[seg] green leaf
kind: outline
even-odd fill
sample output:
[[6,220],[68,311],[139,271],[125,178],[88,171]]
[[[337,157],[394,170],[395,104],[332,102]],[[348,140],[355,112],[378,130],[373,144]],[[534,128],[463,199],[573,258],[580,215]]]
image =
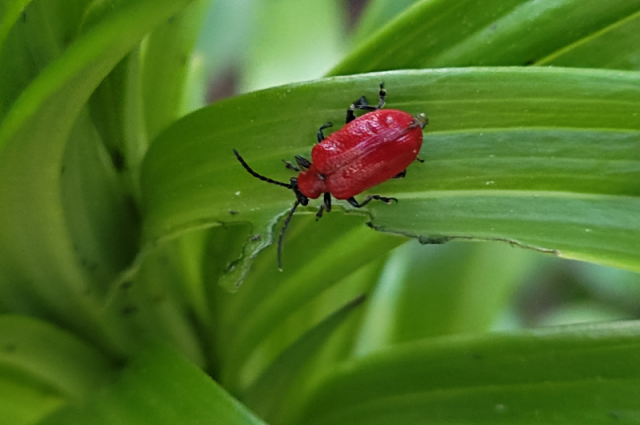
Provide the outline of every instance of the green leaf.
[[132,359],[120,373],[117,380],[89,397],[85,404],[70,407],[55,414],[43,421],[43,425],[69,425],[90,423],[96,425],[149,424],[166,425],[214,423],[237,425],[259,425],[264,423],[253,415],[250,411],[198,368],[167,348],[160,346],[152,346],[144,350]]
[[549,424],[603,424],[618,420],[635,422],[640,404],[637,389],[640,384],[640,374],[635,362],[640,344],[640,327],[636,321],[610,324],[554,328],[510,334],[427,339],[397,346],[343,364],[327,375],[325,381],[308,396],[309,403],[300,416],[287,423],[324,424],[421,424],[425,422],[439,424],[459,423],[516,424],[544,423]]
[[13,26],[23,13],[23,11],[32,0],[5,1],[0,4],[0,50],[3,45],[10,31]]
[[[421,155],[427,163],[411,166],[406,179],[390,181],[376,188],[376,192],[400,198],[398,205],[370,204],[367,209],[376,228],[422,238],[422,242],[442,241],[449,237],[497,239],[542,249],[570,258],[579,258],[639,271],[636,249],[640,228],[634,217],[640,203],[637,196],[640,115],[637,110],[640,94],[638,73],[566,69],[479,68],[396,72],[336,78],[267,90],[225,100],[185,117],[163,133],[148,153],[142,168],[143,205],[145,217],[144,237],[149,243],[197,226],[211,226],[221,222],[250,221],[262,239],[246,244],[245,261],[270,242],[274,217],[282,217],[290,207],[292,194],[281,188],[267,187],[246,173],[234,157],[231,149],[236,148],[257,172],[285,182],[290,176],[279,160],[310,152],[318,123],[341,120],[349,100],[372,93],[380,80],[384,80],[389,91],[388,106],[412,112],[425,111],[430,118]],[[240,279],[242,271],[237,269],[228,279]],[[269,105],[269,114],[260,111],[261,105]]]
[[598,0],[492,0],[480,2],[473,0],[423,0],[381,30],[360,46],[331,71],[329,75],[342,75],[383,70],[433,67],[503,65],[525,65],[535,63],[539,60],[621,21],[640,10],[640,0],[615,0],[604,3]]
[[78,403],[85,399],[87,395],[108,381],[113,370],[110,360],[96,350],[74,336],[47,323],[24,317],[4,315],[0,317],[0,404],[3,420],[13,424],[33,423],[39,418],[68,403]]
[[27,425],[36,424],[41,419],[54,411],[64,405],[64,401],[62,397],[47,393],[46,389],[22,383],[17,383],[5,377],[0,380],[0,408],[4,422],[14,425]]
[[585,323],[604,322],[609,322],[629,319],[630,315],[624,312],[593,301],[585,301],[581,302],[577,302],[570,302],[545,315],[537,321],[536,326],[543,327],[562,325]]
[[529,274],[531,267],[539,256],[529,251],[514,249],[504,244],[493,243],[489,244],[454,243],[443,246],[419,247],[417,240],[404,245],[393,252],[369,302],[370,307],[358,340],[357,354],[362,355],[376,350],[383,346],[430,337],[454,334],[465,334],[487,332],[503,308],[516,283]]
[[[109,153],[113,164],[123,181],[126,192],[137,201],[139,197],[139,166],[151,140],[163,129],[180,116],[189,111],[187,85],[195,61],[191,54],[206,11],[210,6],[211,0],[197,0],[179,13],[162,23],[149,34],[142,43],[121,61],[102,82],[91,96],[90,105],[92,118]],[[99,2],[94,9],[108,7],[105,3]]]
[[77,37],[82,16],[89,0],[80,0],[72,2],[57,0],[41,1],[5,0],[6,8],[0,27],[0,80],[3,84],[0,88],[0,118],[4,118],[13,103],[27,86],[32,82],[43,69],[60,56],[69,44]]
[[107,155],[88,113],[82,112],[75,123],[68,138],[60,170],[60,190],[68,231],[73,243],[75,254],[91,282],[91,291],[98,296],[104,296],[111,284],[132,260],[137,252],[137,238],[139,234],[139,222],[133,210],[132,200],[124,193],[117,173]]
[[187,290],[188,280],[181,255],[184,241],[179,238],[141,256],[140,261],[125,274],[123,279],[112,286],[105,316],[111,319],[110,325],[126,326],[135,337],[138,346],[149,341],[165,343],[197,366],[205,367],[207,363],[203,350],[204,341],[201,340],[193,319],[193,312],[187,298]]
[[297,399],[302,385],[300,381],[308,380],[313,371],[314,361],[334,333],[351,315],[354,309],[358,307],[365,299],[363,295],[356,298],[330,315],[288,347],[251,386],[247,389],[242,398],[249,407],[263,418],[273,423],[280,423],[283,419],[275,419],[283,415],[287,416],[293,406],[299,405],[301,401]]
[[235,393],[242,393],[284,349],[342,305],[359,294],[365,293],[375,280],[370,277],[350,283],[350,275],[358,273],[359,269],[403,242],[403,238],[372,231],[363,224],[362,217],[331,214],[323,218],[322,223],[317,223],[313,214],[300,214],[291,222],[283,251],[283,272],[278,271],[274,245],[258,257],[241,289],[232,294],[220,288],[215,295],[214,310],[217,314],[218,334],[216,345],[220,382]]
[[139,161],[144,151],[147,147],[147,141],[141,128],[143,126],[140,122],[141,109],[140,88],[138,83],[139,57],[139,49],[135,49],[116,65],[100,84],[92,94],[88,104],[91,117],[91,121],[95,126],[101,142],[108,152],[114,169],[119,173],[128,172],[135,164],[135,158]]
[[568,66],[590,68],[604,68],[634,70],[640,70],[640,23],[640,11],[615,23],[556,52],[538,61],[536,65]]
[[353,36],[355,43],[360,43],[365,41],[382,28],[391,20],[403,12],[418,0],[373,0],[368,3],[359,20]]
[[104,355],[69,333],[61,330],[48,323],[25,317],[4,315],[0,319],[0,360],[3,366],[3,371],[10,371],[23,374],[42,381],[66,397],[78,400],[83,399],[88,391],[108,380],[113,367]]
[[[29,304],[18,309],[53,316],[116,353],[131,343],[125,327],[110,326],[107,330],[99,321],[101,300],[93,294],[91,269],[86,266],[75,250],[69,227],[83,224],[69,221],[61,197],[61,179],[63,160],[66,144],[74,123],[93,90],[114,66],[139,42],[146,32],[187,4],[188,0],[174,1],[137,0],[125,3],[75,40],[57,59],[44,69],[15,102],[0,126],[0,189],[2,196],[0,207],[0,255],[3,259],[0,268],[0,279],[5,293],[17,292]],[[116,227],[113,232],[127,231]]]
[[185,95],[186,81],[191,61],[190,56],[194,47],[207,10],[211,4],[212,0],[195,0],[181,12],[157,28],[153,32],[146,40],[145,52],[143,58],[143,68],[141,78],[147,136],[151,142],[164,129],[179,117],[186,112]]

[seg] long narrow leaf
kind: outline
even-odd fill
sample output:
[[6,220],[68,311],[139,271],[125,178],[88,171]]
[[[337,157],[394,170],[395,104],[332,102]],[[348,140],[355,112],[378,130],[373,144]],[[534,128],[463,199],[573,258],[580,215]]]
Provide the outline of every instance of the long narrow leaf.
[[74,336],[47,323],[25,317],[5,315],[0,317],[0,409],[3,423],[20,425],[33,423],[64,405],[83,402],[89,394],[108,382],[115,368],[104,355]]
[[[296,154],[307,154],[313,145],[315,129],[324,122],[341,120],[345,106],[362,94],[373,94],[379,80],[384,80],[389,92],[388,107],[426,113],[430,118],[421,155],[427,162],[410,166],[406,177],[375,188],[375,192],[399,197],[400,202],[393,206],[370,204],[373,227],[423,238],[424,242],[444,241],[448,236],[506,240],[572,258],[581,258],[638,271],[637,244],[640,237],[640,224],[636,220],[639,168],[640,78],[637,73],[567,69],[480,68],[394,72],[337,78],[267,90],[223,101],[184,118],[165,132],[151,149],[143,165],[143,181],[146,241],[154,241],[185,229],[222,222],[249,221],[263,238],[246,246],[245,259],[262,248],[270,238],[274,217],[284,215],[292,203],[292,194],[285,189],[263,183],[250,176],[236,160],[231,149],[238,149],[257,172],[285,182],[291,174],[279,162]],[[268,104],[268,113],[261,109]]]
[[69,407],[47,418],[42,424],[77,425],[90,423],[97,425],[145,424],[170,425],[213,423],[236,425],[263,425],[264,423],[253,415],[249,410],[198,368],[167,348],[160,346],[151,346],[136,355],[120,373],[119,379],[92,395],[86,403]]
[[318,424],[456,424],[463,423],[518,424],[544,423],[549,424],[603,424],[618,420],[635,422],[640,403],[638,390],[640,375],[636,360],[640,342],[640,327],[637,322],[624,322],[616,324],[594,325],[533,331],[510,335],[430,339],[403,345],[346,363],[327,377],[325,382],[309,397],[309,404],[293,423]]
[[360,46],[331,71],[330,75],[344,75],[362,72],[428,67],[473,66],[528,65],[593,35],[619,21],[623,21],[640,10],[640,0],[615,0],[604,3],[598,0],[493,0],[480,2],[475,0],[423,0],[416,4]]
[[538,61],[535,65],[569,66],[591,68],[604,68],[634,70],[640,69],[640,22],[640,11],[607,27],[564,48]]
[[[164,1],[136,0],[122,5],[80,37],[55,61],[44,70],[13,105],[0,127],[0,191],[2,195],[0,206],[0,258],[0,281],[13,287],[6,290],[27,293],[29,297],[47,306],[45,311],[71,326],[83,330],[86,336],[123,349],[125,329],[101,329],[97,323],[100,313],[90,296],[91,266],[83,263],[70,237],[61,195],[62,162],[66,142],[75,120],[92,92],[109,71],[139,42],[146,32],[187,4],[188,0]],[[102,340],[103,333],[112,333]]]

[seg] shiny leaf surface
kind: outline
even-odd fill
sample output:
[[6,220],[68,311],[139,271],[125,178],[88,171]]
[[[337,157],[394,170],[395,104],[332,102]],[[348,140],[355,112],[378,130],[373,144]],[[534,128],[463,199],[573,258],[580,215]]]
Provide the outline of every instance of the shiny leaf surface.
[[[146,241],[153,241],[195,226],[248,220],[262,239],[246,246],[245,261],[270,241],[274,217],[283,216],[291,204],[292,195],[284,189],[263,184],[245,172],[231,152],[236,147],[257,172],[285,182],[290,175],[279,160],[310,152],[318,122],[339,121],[348,102],[362,94],[375,95],[376,82],[384,80],[389,92],[387,106],[415,113],[423,111],[430,117],[422,152],[425,163],[410,166],[406,179],[394,180],[375,188],[375,192],[400,198],[398,205],[369,204],[368,211],[376,228],[417,237],[426,243],[441,242],[450,237],[506,240],[572,258],[579,258],[639,270],[636,248],[640,230],[634,216],[639,204],[639,166],[640,92],[637,73],[563,69],[477,68],[394,72],[331,79],[262,91],[224,101],[190,115],[166,131],[150,151],[143,166],[143,181]],[[259,110],[261,105],[269,105],[268,113]],[[230,279],[240,279],[240,271]]]
[[310,403],[303,413],[290,423],[321,424],[422,424],[485,423],[489,424],[532,423],[566,424],[571,423],[605,424],[614,421],[634,421],[639,407],[638,386],[640,376],[635,360],[640,341],[640,328],[637,322],[553,328],[513,334],[428,339],[402,345],[347,362],[328,375],[325,382],[309,396]]

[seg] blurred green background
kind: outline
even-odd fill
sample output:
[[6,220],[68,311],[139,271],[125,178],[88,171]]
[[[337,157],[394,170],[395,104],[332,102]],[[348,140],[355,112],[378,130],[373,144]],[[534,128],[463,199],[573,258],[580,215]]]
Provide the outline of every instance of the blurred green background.
[[[249,424],[532,423],[639,423],[640,371],[636,361],[640,342],[640,221],[636,220],[640,187],[640,0],[225,0],[3,0],[0,9],[0,423],[23,424]],[[430,116],[422,152],[426,163],[410,166],[406,179],[387,182],[374,190],[401,199],[395,206],[373,203],[358,212],[342,202],[317,222],[314,204],[298,210],[288,229],[283,249],[284,271],[277,271],[274,239],[293,200],[292,194],[249,176],[231,153],[236,147],[256,170],[279,180],[291,175],[280,162],[310,151],[318,126],[330,120],[339,123],[349,104],[363,94],[374,99],[381,78],[388,89],[387,106]]]

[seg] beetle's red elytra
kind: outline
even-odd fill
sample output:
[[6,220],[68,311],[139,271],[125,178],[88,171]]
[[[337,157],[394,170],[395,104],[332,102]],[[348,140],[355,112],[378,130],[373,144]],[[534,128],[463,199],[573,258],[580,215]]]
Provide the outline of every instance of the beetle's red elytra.
[[[288,224],[298,205],[307,206],[309,199],[315,199],[324,194],[323,201],[316,215],[319,219],[325,209],[328,213],[331,209],[331,195],[338,200],[347,200],[352,206],[359,208],[374,200],[379,200],[388,204],[398,199],[369,194],[362,203],[358,203],[354,196],[392,178],[401,178],[405,176],[407,167],[415,160],[422,162],[417,156],[422,146],[423,136],[422,130],[428,123],[427,117],[422,113],[413,116],[406,112],[392,109],[383,110],[386,94],[383,83],[380,83],[378,106],[369,105],[366,97],[362,96],[347,109],[346,126],[324,138],[323,130],[332,126],[331,122],[321,126],[317,133],[318,144],[312,149],[310,161],[300,156],[295,157],[297,166],[285,160],[286,167],[299,173],[298,177],[291,178],[289,183],[278,182],[253,171],[236,150],[232,150],[239,161],[251,175],[263,181],[288,188],[295,193],[296,200],[286,219],[279,236],[278,247],[278,267],[282,271],[281,254],[283,237]],[[356,119],[354,110],[369,111]]]

